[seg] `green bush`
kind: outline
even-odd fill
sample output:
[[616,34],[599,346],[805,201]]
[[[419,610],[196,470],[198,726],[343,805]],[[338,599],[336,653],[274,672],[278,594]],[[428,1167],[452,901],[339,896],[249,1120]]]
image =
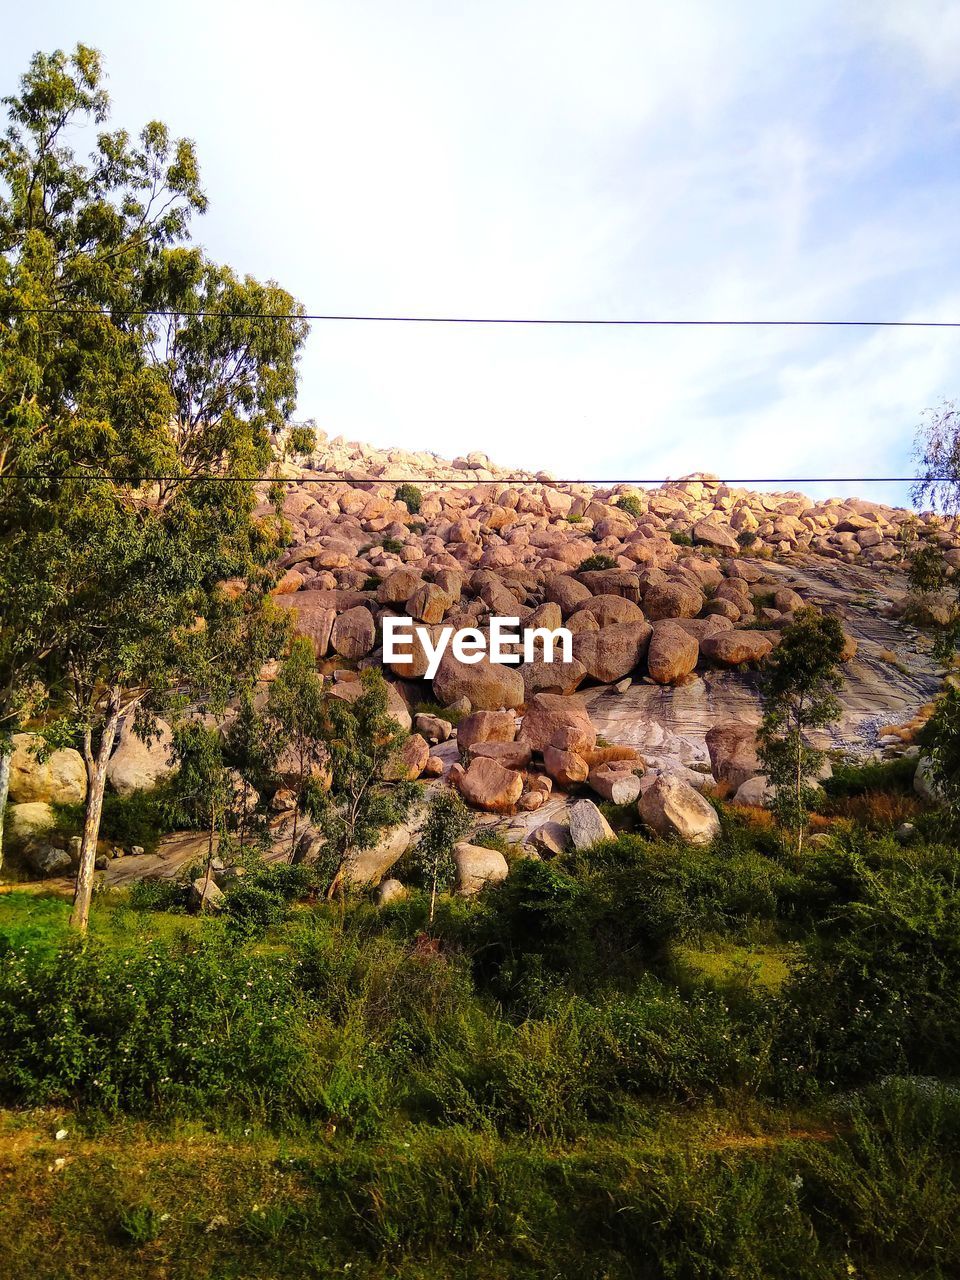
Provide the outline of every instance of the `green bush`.
[[617,501],[616,506],[620,509],[628,513],[636,519],[642,518],[646,513],[644,506],[638,494],[627,494],[620,497]]
[[604,553],[598,553],[589,557],[579,564],[577,572],[586,572],[607,570],[616,568],[616,559]]
[[670,540],[676,545],[692,547],[693,543],[692,537],[686,532],[674,530],[670,534]]
[[403,503],[410,514],[415,515],[421,511],[423,493],[419,487],[411,483],[403,483],[395,490],[395,500]]

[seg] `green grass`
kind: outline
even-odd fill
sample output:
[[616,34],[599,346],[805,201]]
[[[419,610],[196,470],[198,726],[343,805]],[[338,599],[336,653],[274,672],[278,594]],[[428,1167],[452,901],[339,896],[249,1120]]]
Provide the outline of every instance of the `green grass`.
[[781,849],[775,831],[720,806],[721,834],[710,848],[691,848],[634,834],[544,861],[516,860],[506,883],[473,899],[441,897],[432,927],[423,891],[380,911],[362,894],[342,905],[309,896],[310,874],[298,868],[251,870],[220,921],[149,909],[143,894],[96,897],[88,943],[79,948],[67,932],[68,901],[19,890],[0,896],[0,1150],[0,1274],[66,1280],[158,1276],[279,1280],[302,1276],[626,1279],[675,1278],[936,1280],[960,1273],[960,997],[960,852],[919,836],[906,848],[849,820],[834,824],[832,841],[796,857]]

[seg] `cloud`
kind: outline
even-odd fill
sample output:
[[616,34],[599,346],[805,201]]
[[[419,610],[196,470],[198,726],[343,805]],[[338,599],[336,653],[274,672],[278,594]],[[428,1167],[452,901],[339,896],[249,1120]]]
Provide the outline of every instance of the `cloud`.
[[[787,6],[681,0],[670,6],[633,0],[495,0],[476,6],[276,0],[266,17],[261,5],[170,1],[164,24],[108,0],[90,0],[81,17],[67,3],[43,3],[12,23],[0,65],[9,86],[33,49],[84,39],[104,49],[119,117],[126,125],[157,115],[197,139],[213,204],[200,232],[210,251],[245,271],[278,278],[317,311],[668,317],[960,317],[955,229],[960,20],[954,4],[881,2],[844,7],[813,0]],[[953,391],[956,339],[950,331],[506,329],[316,325],[304,358],[301,411],[335,434],[451,454],[482,448],[499,461],[585,476],[707,469],[761,474],[901,471],[907,464],[914,423],[922,407]]]

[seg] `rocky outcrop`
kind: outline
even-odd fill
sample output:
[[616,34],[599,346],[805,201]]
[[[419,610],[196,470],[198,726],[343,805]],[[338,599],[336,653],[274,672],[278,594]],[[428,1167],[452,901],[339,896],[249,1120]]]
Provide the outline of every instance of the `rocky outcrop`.
[[41,803],[70,805],[84,803],[88,787],[84,759],[78,751],[69,748],[48,751],[42,738],[36,734],[23,733],[13,735],[13,750],[10,764],[9,797],[11,802],[20,804]]
[[473,845],[462,841],[454,847],[455,883],[455,892],[460,896],[467,897],[474,896],[488,886],[500,883],[507,878],[509,869],[508,864],[502,853],[497,850]]
[[173,761],[173,736],[169,725],[161,720],[156,720],[151,737],[143,738],[136,732],[134,717],[130,716],[125,720],[117,746],[107,766],[107,778],[114,790],[122,796],[129,796],[135,792],[152,790],[175,770],[176,766]]
[[716,812],[706,799],[685,782],[668,774],[661,774],[645,791],[641,797],[638,808],[643,821],[658,835],[665,838],[674,837],[691,844],[708,844],[720,831],[719,819]]

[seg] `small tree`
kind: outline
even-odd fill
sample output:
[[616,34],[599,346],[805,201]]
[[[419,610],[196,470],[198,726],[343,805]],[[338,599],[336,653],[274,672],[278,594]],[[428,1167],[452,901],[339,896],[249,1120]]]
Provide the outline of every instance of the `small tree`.
[[929,502],[933,510],[954,515],[960,508],[960,409],[954,401],[943,400],[937,407],[925,410],[916,434],[915,451],[918,474],[911,491],[912,500],[917,507]]
[[758,736],[760,762],[775,792],[774,811],[780,828],[795,835],[798,854],[801,850],[813,788],[811,783],[824,763],[824,753],[810,745],[810,731],[824,728],[839,719],[840,707],[835,695],[843,683],[838,667],[845,639],[839,620],[809,607],[797,610],[794,621],[784,630],[779,644],[765,664],[761,687],[764,713]]
[[207,857],[201,903],[201,911],[205,904],[218,837],[224,834],[235,799],[233,781],[224,759],[222,734],[215,728],[210,728],[198,721],[190,721],[177,727],[174,732],[174,757],[179,766],[175,777],[170,808],[176,820],[185,821],[207,831]]
[[931,762],[931,774],[937,793],[947,811],[954,826],[960,826],[960,690],[949,686],[946,691],[937,701],[934,713],[924,729],[924,740],[928,743]]
[[253,692],[248,687],[242,693],[237,713],[227,729],[224,744],[224,759],[239,775],[241,782],[239,841],[241,856],[245,850],[248,827],[250,789],[260,793],[275,769],[279,753],[279,745],[276,733],[267,715],[258,709]]
[[469,831],[471,823],[470,812],[458,794],[452,789],[442,788],[433,795],[415,854],[414,861],[431,887],[429,922],[433,924],[438,888],[448,889],[455,870],[453,856],[454,845]]
[[411,483],[403,483],[396,489],[395,500],[403,503],[410,514],[415,515],[420,512],[422,503],[422,492],[419,487]]
[[910,589],[922,599],[942,591],[947,584],[948,567],[942,550],[938,544],[929,541],[917,540],[908,552],[907,567],[907,578]]
[[332,782],[316,818],[340,866],[329,888],[330,897],[339,891],[343,882],[343,860],[349,850],[370,848],[384,829],[403,822],[420,790],[416,782],[387,780],[385,770],[408,735],[388,711],[386,679],[373,667],[360,674],[362,692],[353,702],[330,695],[326,702],[325,742],[330,753]]
[[323,739],[326,722],[326,704],[322,679],[317,671],[315,654],[309,639],[296,636],[270,689],[267,705],[267,715],[277,731],[275,767],[295,796],[291,846],[291,863],[295,855],[300,814],[305,806],[314,807],[314,782],[316,775],[330,769],[330,753]]

